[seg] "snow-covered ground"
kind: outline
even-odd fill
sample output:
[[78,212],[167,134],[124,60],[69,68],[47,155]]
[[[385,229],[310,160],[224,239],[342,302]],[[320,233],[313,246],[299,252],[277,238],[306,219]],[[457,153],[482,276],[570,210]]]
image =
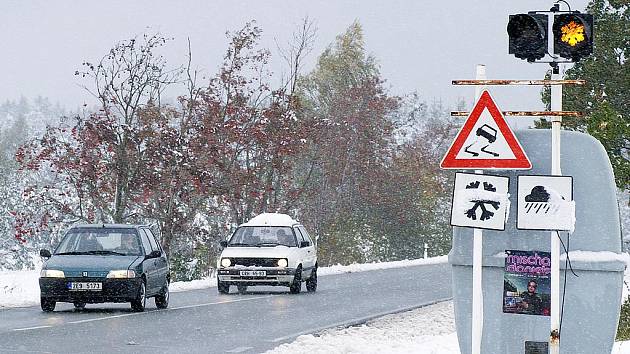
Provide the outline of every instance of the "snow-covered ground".
[[[460,354],[454,322],[452,302],[448,301],[433,305],[398,314],[389,315],[370,321],[365,324],[348,328],[330,329],[315,334],[298,336],[292,343],[283,344],[266,354],[303,353],[379,353]],[[39,290],[38,283],[39,271],[0,271],[0,308],[32,306],[39,304]],[[365,271],[425,264],[447,263],[447,256],[433,258],[405,261],[325,267],[319,269],[318,275],[323,276],[334,274]],[[173,292],[207,288],[216,286],[216,277],[188,282],[177,282],[170,285]],[[616,342],[612,354],[630,354],[630,342]],[[630,272],[626,272],[626,283],[630,283]],[[628,291],[624,288],[624,296],[628,296]]]
[[[402,313],[385,316],[362,325],[348,328],[326,330],[316,334],[299,336],[296,340],[291,343],[280,345],[264,354],[326,354],[361,353],[432,354],[460,354],[454,322],[452,301],[448,301]],[[612,354],[630,354],[630,342],[616,342]]]
[[453,308],[451,300],[407,312],[386,316],[369,322],[364,325],[340,329],[330,329],[316,334],[299,336],[293,343],[283,344],[276,348],[267,352],[266,354],[277,354],[326,353],[330,354],[353,353],[395,353],[436,354],[454,354],[459,352],[453,316]]

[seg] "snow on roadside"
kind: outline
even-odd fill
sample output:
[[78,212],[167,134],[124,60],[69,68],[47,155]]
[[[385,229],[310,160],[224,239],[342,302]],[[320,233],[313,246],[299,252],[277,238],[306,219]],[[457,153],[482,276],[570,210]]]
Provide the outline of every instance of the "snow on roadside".
[[22,307],[39,305],[40,301],[39,282],[39,270],[29,270],[27,271],[0,271],[0,308],[9,307]]
[[179,292],[193,290],[203,289],[212,287],[216,287],[217,284],[216,277],[212,276],[213,277],[209,277],[197,280],[187,281],[182,281],[174,282],[170,284],[170,292]]
[[443,263],[448,263],[448,256],[444,256],[441,256],[424,259],[407,260],[377,263],[353,264],[344,266],[342,265],[336,265],[328,267],[320,267],[318,270],[318,276],[323,275],[328,275],[346,273],[358,272],[374,270],[414,266],[419,265],[423,265]]
[[331,329],[315,334],[299,336],[294,342],[283,344],[265,353],[268,354],[308,354],[365,353],[392,353],[441,354],[459,354],[459,348],[455,331],[452,301],[448,301],[398,314],[389,315],[368,322],[364,325],[340,329]]
[[[455,327],[452,301],[448,301],[397,314],[389,315],[370,321],[363,325],[346,328],[325,330],[319,333],[299,336],[292,343],[286,343],[266,352],[265,354],[342,354],[350,353],[431,354],[460,354],[457,335]],[[611,354],[630,354],[630,341],[615,343]]]

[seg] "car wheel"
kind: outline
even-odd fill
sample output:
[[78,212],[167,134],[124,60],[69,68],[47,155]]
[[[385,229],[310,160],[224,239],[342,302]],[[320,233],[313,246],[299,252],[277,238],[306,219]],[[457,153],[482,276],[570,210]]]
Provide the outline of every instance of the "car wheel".
[[74,305],[75,309],[79,310],[83,310],[85,308],[86,304],[87,303],[79,302],[75,302]]
[[245,294],[247,290],[247,285],[237,285],[238,292],[241,294]]
[[311,275],[306,281],[306,287],[308,292],[315,292],[317,288],[317,268],[314,268],[312,271]]
[[56,304],[56,301],[50,300],[47,299],[42,297],[43,298],[40,298],[41,309],[45,312],[53,312],[55,308]]
[[167,281],[164,287],[159,294],[155,296],[155,303],[157,308],[160,309],[165,309],[168,307],[170,295],[169,288],[169,282]]
[[145,310],[146,304],[146,287],[144,279],[141,283],[141,285],[136,299],[131,301],[131,307],[133,311],[138,312],[142,312]]
[[301,289],[301,285],[302,281],[301,276],[301,268],[298,268],[296,271],[293,282],[292,283],[289,288],[290,289],[290,293],[295,294],[300,293]]
[[217,280],[217,288],[219,293],[222,294],[228,294],[229,292],[229,288],[230,286],[221,281]]

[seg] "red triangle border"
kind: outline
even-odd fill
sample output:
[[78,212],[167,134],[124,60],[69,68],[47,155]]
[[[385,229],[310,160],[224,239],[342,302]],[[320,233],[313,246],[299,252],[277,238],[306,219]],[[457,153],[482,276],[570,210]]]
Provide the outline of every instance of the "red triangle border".
[[[484,90],[472,111],[453,142],[440,164],[441,169],[532,169],[531,163],[506,121],[487,90]],[[484,108],[488,110],[512,151],[515,157],[514,159],[457,159],[456,157],[483,112]]]

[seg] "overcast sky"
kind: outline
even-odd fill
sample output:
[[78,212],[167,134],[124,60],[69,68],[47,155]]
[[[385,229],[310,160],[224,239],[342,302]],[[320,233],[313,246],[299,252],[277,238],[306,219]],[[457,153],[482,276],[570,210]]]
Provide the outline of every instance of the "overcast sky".
[[[366,0],[346,1],[295,0],[219,1],[130,1],[40,1],[4,0],[0,6],[0,101],[40,95],[71,109],[93,101],[80,85],[90,83],[72,75],[84,60],[97,61],[117,42],[144,33],[159,33],[176,38],[167,47],[165,54],[170,64],[177,65],[185,63],[187,51],[187,37],[191,40],[194,66],[211,75],[216,72],[227,46],[225,31],[238,29],[254,18],[263,30],[262,45],[275,51],[275,40],[284,44],[305,15],[314,20],[318,29],[315,47],[307,63],[307,71],[313,68],[317,55],[356,19],[363,25],[367,50],[377,58],[392,93],[401,94],[417,90],[425,100],[440,100],[451,106],[461,97],[471,102],[474,88],[451,86],[453,79],[474,79],[475,64],[486,64],[488,79],[541,79],[548,68],[547,64],[531,64],[508,55],[506,27],[509,15],[534,10],[549,10],[554,1],[530,0],[526,1],[487,0],[479,1]],[[541,109],[538,87],[492,89],[493,96],[502,110]],[[569,1],[573,9],[584,10],[587,0]],[[280,61],[277,57],[273,67],[278,70]]]

